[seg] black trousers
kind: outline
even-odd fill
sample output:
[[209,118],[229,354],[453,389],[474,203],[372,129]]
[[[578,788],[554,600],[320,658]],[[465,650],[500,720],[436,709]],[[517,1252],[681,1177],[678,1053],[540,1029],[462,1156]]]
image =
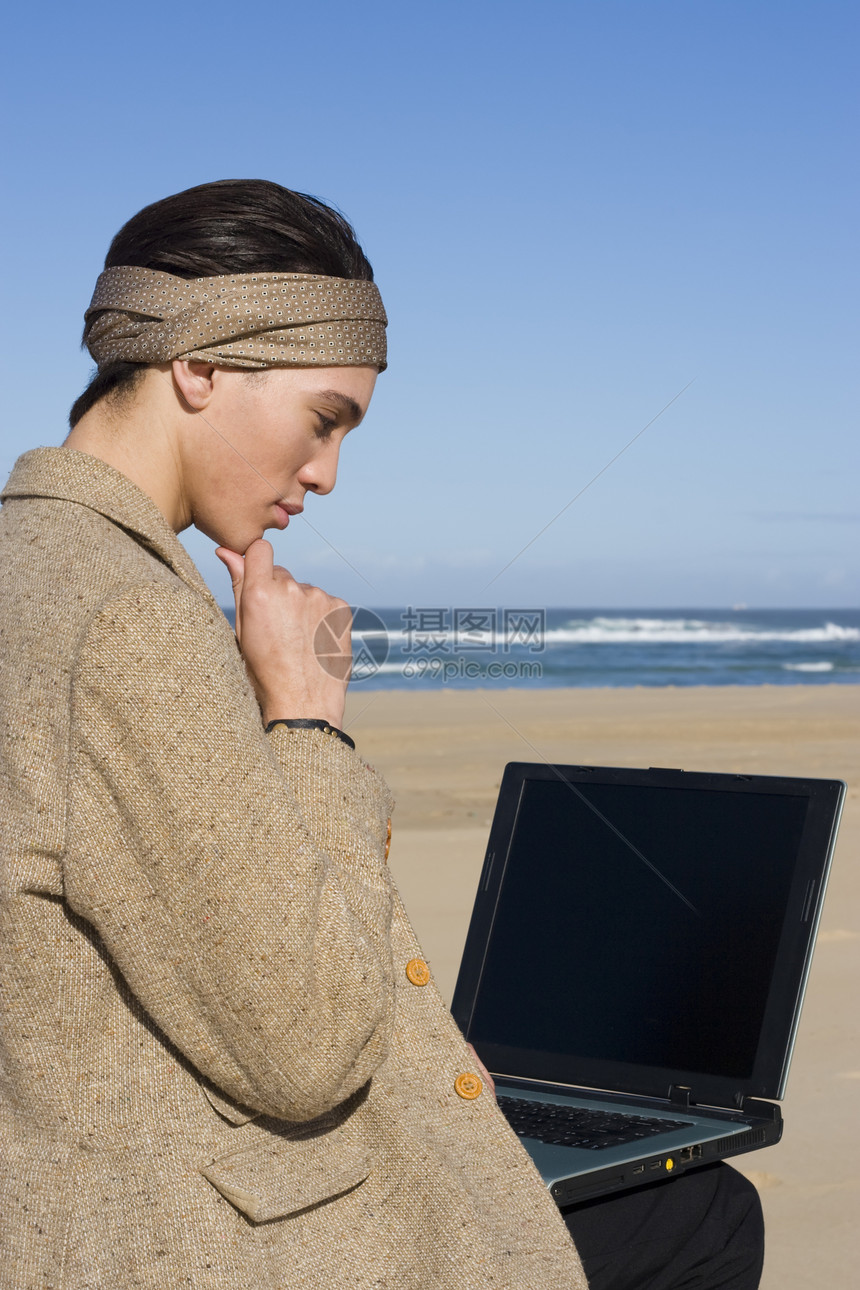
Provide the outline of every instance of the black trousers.
[[562,1212],[582,1260],[591,1290],[757,1290],[762,1270],[764,1247],[763,1219],[758,1194],[750,1182],[727,1164],[717,1163],[629,1191],[568,1207]]

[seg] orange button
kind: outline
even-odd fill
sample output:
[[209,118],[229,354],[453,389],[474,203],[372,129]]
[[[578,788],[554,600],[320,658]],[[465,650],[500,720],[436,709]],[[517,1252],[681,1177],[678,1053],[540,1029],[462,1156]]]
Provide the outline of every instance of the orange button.
[[481,1095],[483,1088],[483,1083],[479,1076],[473,1073],[468,1072],[459,1075],[455,1081],[455,1092],[462,1098],[468,1100],[473,1100]]
[[391,841],[392,828],[391,827],[391,818],[389,817],[387,821],[387,832],[384,855],[384,860],[387,861],[389,856]]
[[407,977],[412,984],[418,986],[425,986],[430,980],[431,975],[430,970],[426,962],[422,959],[418,958],[414,958],[408,962],[405,969]]

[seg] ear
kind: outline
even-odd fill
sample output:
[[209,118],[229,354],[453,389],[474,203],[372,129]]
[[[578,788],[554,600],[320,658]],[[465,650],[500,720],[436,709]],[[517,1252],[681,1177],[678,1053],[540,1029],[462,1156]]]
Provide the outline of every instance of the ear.
[[175,359],[171,363],[174,387],[184,405],[196,412],[204,409],[211,400],[213,391],[213,373],[215,369],[213,364],[195,360]]

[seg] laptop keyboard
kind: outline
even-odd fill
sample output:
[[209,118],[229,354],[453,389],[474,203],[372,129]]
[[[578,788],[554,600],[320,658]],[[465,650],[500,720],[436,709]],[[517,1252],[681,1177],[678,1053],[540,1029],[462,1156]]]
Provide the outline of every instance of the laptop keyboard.
[[596,1150],[639,1140],[676,1129],[688,1127],[689,1122],[602,1111],[553,1103],[538,1102],[501,1094],[497,1098],[499,1107],[518,1136],[534,1138],[546,1143]]

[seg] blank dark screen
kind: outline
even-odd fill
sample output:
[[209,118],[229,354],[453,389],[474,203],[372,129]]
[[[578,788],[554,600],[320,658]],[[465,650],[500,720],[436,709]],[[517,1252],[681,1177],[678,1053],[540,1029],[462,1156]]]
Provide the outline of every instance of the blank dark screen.
[[531,1050],[741,1078],[750,1076],[807,809],[806,798],[786,795],[527,780],[524,788],[470,1029],[472,1040]]

